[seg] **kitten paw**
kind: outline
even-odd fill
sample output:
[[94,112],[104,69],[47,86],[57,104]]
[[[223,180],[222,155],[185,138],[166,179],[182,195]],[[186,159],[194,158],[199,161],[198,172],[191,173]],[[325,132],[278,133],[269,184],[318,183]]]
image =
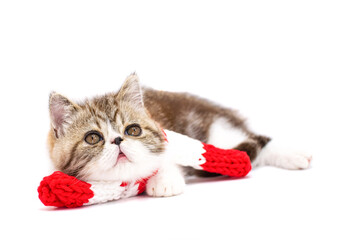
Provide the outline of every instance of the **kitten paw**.
[[290,149],[281,147],[276,142],[272,141],[266,145],[252,164],[254,166],[269,165],[292,170],[305,169],[309,168],[312,160],[312,155],[304,152]]
[[281,167],[288,169],[294,170],[305,169],[309,168],[310,165],[312,160],[312,155],[304,153],[298,152],[290,152],[282,156],[281,165]]
[[157,175],[149,179],[146,186],[146,191],[148,195],[155,197],[167,197],[177,195],[183,193],[185,185],[185,183],[183,177],[179,176],[171,177],[166,176],[164,177],[159,174],[157,177]]

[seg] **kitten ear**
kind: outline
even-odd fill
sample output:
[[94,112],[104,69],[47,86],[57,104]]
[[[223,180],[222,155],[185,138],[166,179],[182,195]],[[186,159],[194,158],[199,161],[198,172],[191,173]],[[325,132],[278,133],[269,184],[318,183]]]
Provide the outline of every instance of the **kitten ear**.
[[53,91],[50,95],[49,100],[49,107],[52,127],[53,127],[55,134],[57,138],[65,133],[64,132],[64,131],[67,126],[71,123],[71,119],[72,117],[77,111],[79,107],[75,104],[70,101],[70,100],[63,96],[54,92]]
[[137,75],[134,73],[127,77],[121,88],[117,94],[117,101],[123,101],[128,102],[138,108],[140,109],[145,107],[144,106],[142,95],[142,91],[139,83],[139,79]]

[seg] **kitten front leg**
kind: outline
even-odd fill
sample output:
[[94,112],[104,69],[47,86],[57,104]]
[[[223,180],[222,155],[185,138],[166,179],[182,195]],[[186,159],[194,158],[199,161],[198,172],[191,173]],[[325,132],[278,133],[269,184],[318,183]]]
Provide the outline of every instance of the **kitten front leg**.
[[167,197],[177,195],[183,193],[185,185],[185,182],[183,174],[181,171],[180,167],[175,164],[171,163],[167,163],[158,170],[157,174],[150,178],[147,183],[146,187],[146,191],[148,195],[156,197]]

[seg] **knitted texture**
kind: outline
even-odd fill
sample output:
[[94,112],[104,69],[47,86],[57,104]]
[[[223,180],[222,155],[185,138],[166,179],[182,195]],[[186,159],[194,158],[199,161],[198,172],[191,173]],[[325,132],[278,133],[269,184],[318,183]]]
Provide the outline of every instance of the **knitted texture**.
[[[151,176],[135,181],[130,182],[112,181],[99,181],[87,183],[79,180],[74,177],[65,174],[61,172],[55,172],[51,175],[46,177],[42,180],[38,190],[40,199],[45,206],[68,207],[78,207],[83,205],[87,205],[105,202],[133,196],[140,194],[145,190],[148,179],[157,173],[156,170]],[[167,130],[164,131],[168,147],[166,154],[167,160],[182,166],[189,166],[198,169],[233,177],[241,177],[246,176],[251,169],[251,163],[247,154],[241,151],[230,149],[221,149],[217,148],[212,145],[203,143],[197,140],[181,134]]]
[[79,207],[83,205],[88,205],[126,198],[140,194],[145,191],[147,180],[156,174],[156,172],[151,175],[151,176],[132,182],[102,181],[87,183],[76,178],[68,175],[59,171],[57,171],[42,180],[38,188],[39,198],[45,206],[66,207],[70,208]]
[[201,155],[205,158],[206,162],[200,165],[205,171],[222,174],[223,175],[227,175],[233,177],[243,177],[247,175],[251,169],[251,163],[249,157],[245,152],[232,149],[221,149],[217,148],[212,145],[203,143],[203,148],[207,151]]
[[70,176],[58,171],[57,171],[49,176],[43,178],[38,189],[40,199],[45,206],[68,207],[70,208],[82,206],[83,204],[88,202],[88,200],[94,196],[93,192],[90,188],[91,184],[81,181],[74,177]]

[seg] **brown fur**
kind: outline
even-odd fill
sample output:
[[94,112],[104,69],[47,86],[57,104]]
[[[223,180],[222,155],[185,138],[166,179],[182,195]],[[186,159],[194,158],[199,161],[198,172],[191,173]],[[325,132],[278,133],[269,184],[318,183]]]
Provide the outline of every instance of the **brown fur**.
[[163,128],[178,132],[199,140],[203,142],[208,142],[209,136],[208,134],[210,126],[215,119],[222,117],[226,119],[235,127],[240,129],[249,136],[249,140],[237,146],[236,149],[247,152],[253,162],[258,153],[270,140],[270,138],[253,133],[248,129],[244,119],[241,118],[236,111],[219,106],[207,100],[185,93],[175,93],[155,90],[144,88],[144,102],[147,109],[151,115]]
[[235,126],[242,129],[247,130],[244,119],[238,116],[237,112],[232,110],[221,107],[204,99],[185,93],[177,93],[153,90],[145,88],[144,91],[144,102],[147,109],[153,118],[164,128],[184,134],[204,142],[208,142],[208,131],[210,126],[215,119],[219,117],[225,117]]

